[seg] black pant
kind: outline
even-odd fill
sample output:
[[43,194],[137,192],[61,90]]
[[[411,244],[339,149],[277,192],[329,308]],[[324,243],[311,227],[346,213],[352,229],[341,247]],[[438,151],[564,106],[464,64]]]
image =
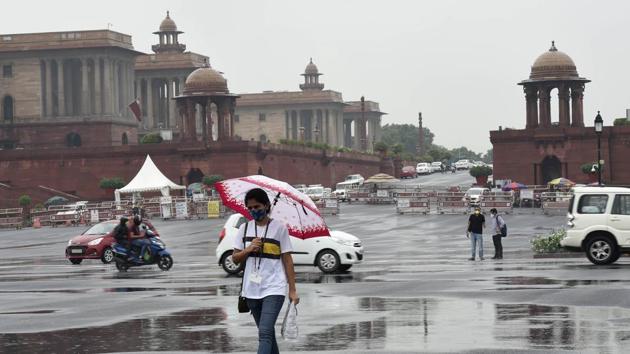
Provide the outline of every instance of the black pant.
[[503,258],[502,236],[501,234],[497,234],[492,236],[493,242],[495,249],[495,258]]

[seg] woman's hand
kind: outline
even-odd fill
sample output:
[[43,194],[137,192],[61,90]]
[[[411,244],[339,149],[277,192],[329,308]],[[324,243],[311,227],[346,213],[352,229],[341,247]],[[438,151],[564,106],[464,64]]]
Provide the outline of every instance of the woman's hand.
[[296,290],[292,290],[290,291],[289,292],[289,297],[290,301],[294,303],[296,305],[298,304],[300,300]]

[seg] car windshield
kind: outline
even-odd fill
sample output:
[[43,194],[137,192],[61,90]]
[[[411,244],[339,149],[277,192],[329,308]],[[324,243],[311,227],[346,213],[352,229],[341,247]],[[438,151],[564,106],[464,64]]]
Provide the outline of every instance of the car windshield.
[[468,194],[474,196],[481,195],[483,192],[483,190],[479,189],[472,189],[468,191]]
[[86,235],[97,235],[106,234],[112,231],[116,225],[117,224],[113,223],[107,222],[109,223],[100,223],[93,226],[82,234]]
[[324,190],[324,188],[322,187],[312,187],[307,189],[307,194],[312,195],[323,194]]

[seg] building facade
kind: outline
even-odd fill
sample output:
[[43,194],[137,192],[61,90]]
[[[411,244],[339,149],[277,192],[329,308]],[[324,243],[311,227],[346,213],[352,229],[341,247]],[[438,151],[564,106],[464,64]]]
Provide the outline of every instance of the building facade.
[[[581,171],[581,165],[597,163],[597,135],[593,127],[584,125],[583,98],[585,85],[589,80],[579,76],[574,62],[568,55],[558,50],[553,42],[551,48],[537,58],[532,67],[529,79],[519,82],[523,87],[526,100],[525,129],[501,129],[489,132],[494,154],[494,179],[509,179],[527,184],[545,184],[556,177],[565,177],[577,182],[587,183],[590,177]],[[603,180],[608,184],[617,184],[630,185],[630,165],[626,162],[630,152],[630,126],[605,126],[600,136],[601,146],[601,156],[604,163],[602,171]],[[551,93],[554,89],[558,92],[558,118],[551,117]],[[589,112],[593,120],[598,112]]]

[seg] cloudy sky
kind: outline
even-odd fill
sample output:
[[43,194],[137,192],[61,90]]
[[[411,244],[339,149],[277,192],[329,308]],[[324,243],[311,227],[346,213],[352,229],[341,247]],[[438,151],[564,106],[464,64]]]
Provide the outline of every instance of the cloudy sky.
[[630,107],[628,84],[630,77],[630,43],[627,39],[630,31],[630,1],[537,0],[521,1],[463,1],[329,0],[131,1],[31,1],[12,2],[10,8],[5,8],[0,25],[0,33],[14,33],[74,30],[110,28],[132,35],[135,48],[146,53],[158,39],[150,33],[156,30],[168,9],[183,35],[180,39],[192,51],[210,56],[212,67],[224,72],[232,91],[241,93],[268,90],[296,90],[301,80],[300,74],[311,57],[325,75],[321,78],[327,88],[342,92],[345,100],[355,100],[362,96],[380,102],[382,110],[389,113],[383,123],[417,123],[417,112],[422,111],[425,125],[436,134],[436,143],[449,147],[467,146],[481,153],[491,147],[488,131],[500,126],[523,128],[525,123],[525,105],[522,89],[515,83],[528,77],[530,68],[537,56],[549,49],[551,40],[555,40],[558,49],[570,55],[576,63],[579,74],[592,80],[586,87],[584,104],[585,120],[589,126],[600,109],[607,124],[612,124],[612,118],[625,116],[625,109]]

